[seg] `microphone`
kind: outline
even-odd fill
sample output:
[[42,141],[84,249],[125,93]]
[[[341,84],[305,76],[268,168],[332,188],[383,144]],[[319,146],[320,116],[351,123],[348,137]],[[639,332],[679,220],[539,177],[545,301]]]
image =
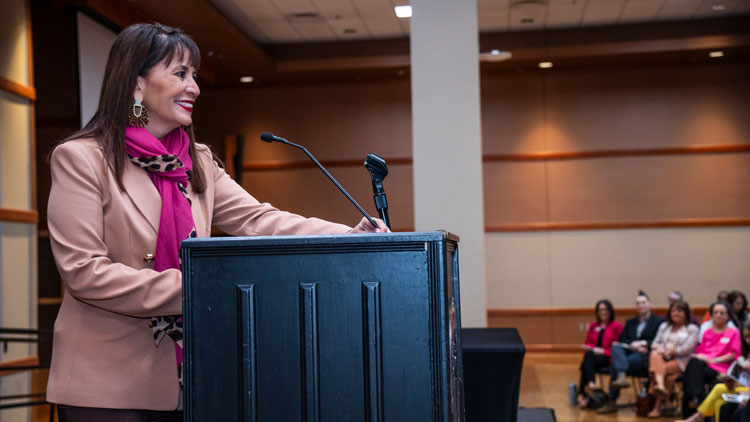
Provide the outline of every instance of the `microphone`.
[[270,143],[274,142],[278,142],[292,146],[301,149],[334,184],[354,205],[375,228],[379,227],[374,221],[358,203],[354,199],[333,177],[318,161],[306,148],[302,146],[289,141],[288,140],[268,132],[263,132],[260,137],[262,141]]
[[372,182],[373,194],[375,205],[381,218],[390,230],[391,226],[387,211],[388,207],[387,201],[383,185],[383,181],[388,174],[388,170],[386,162],[382,157],[375,153],[371,153],[365,158],[364,165],[370,174]]

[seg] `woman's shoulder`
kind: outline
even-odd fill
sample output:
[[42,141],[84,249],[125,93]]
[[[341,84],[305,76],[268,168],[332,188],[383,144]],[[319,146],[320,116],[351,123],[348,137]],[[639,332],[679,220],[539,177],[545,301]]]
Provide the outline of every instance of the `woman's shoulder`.
[[57,145],[53,150],[52,155],[52,160],[56,155],[65,154],[77,154],[102,156],[101,148],[95,138],[79,138],[68,140]]

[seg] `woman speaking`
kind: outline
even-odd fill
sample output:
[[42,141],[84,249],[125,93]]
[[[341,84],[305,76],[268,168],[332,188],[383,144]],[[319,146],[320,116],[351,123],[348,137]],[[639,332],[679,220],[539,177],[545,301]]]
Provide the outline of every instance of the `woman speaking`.
[[232,180],[217,163],[208,147],[194,142],[192,115],[200,91],[195,79],[201,56],[195,43],[179,30],[158,24],[136,24],[122,31],[114,42],[108,58],[98,110],[87,126],[61,142],[53,151],[50,159],[52,183],[47,217],[54,257],[67,289],[55,324],[53,351],[47,394],[48,401],[59,404],[60,421],[181,421],[182,286],[179,257],[179,242],[189,237],[209,237],[212,225],[232,235],[326,234],[389,231],[379,219],[375,228],[364,218],[355,228],[284,212],[256,200]]

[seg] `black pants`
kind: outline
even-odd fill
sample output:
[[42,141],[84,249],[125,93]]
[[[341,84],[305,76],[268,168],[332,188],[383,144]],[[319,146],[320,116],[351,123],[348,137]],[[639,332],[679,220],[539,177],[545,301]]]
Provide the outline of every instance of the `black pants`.
[[581,376],[579,386],[579,394],[583,394],[584,388],[590,381],[594,381],[596,372],[601,369],[609,366],[610,362],[609,357],[602,355],[597,355],[592,351],[590,350],[585,353],[584,358],[580,366]]
[[683,375],[683,398],[682,409],[683,417],[686,418],[696,412],[695,407],[691,407],[690,402],[699,403],[703,401],[707,395],[707,390],[706,385],[711,386],[717,382],[718,372],[710,368],[704,361],[695,358],[691,358]]
[[183,422],[183,411],[158,411],[146,410],[93,408],[62,405],[58,405],[59,422],[101,422],[105,421],[110,422]]

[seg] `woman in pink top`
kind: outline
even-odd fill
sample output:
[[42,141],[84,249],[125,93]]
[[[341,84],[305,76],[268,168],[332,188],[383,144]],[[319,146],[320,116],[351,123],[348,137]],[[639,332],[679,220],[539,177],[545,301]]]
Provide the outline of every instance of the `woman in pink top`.
[[710,310],[713,323],[713,327],[705,331],[695,353],[689,362],[684,375],[683,417],[687,417],[693,414],[697,406],[706,396],[706,385],[715,383],[719,374],[727,371],[732,361],[741,354],[740,334],[738,330],[727,326],[730,307],[726,302],[716,302],[711,305]]

